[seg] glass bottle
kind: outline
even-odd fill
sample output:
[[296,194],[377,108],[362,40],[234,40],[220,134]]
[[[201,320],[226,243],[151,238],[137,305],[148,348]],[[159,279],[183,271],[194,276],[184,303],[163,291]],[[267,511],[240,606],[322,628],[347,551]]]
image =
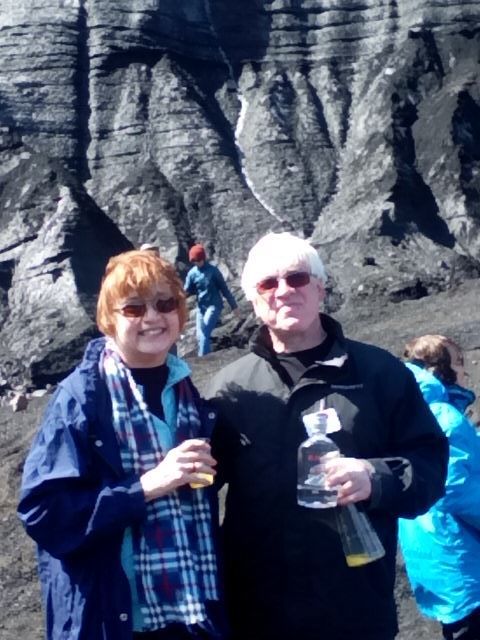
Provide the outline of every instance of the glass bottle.
[[298,452],[298,466],[297,501],[299,505],[310,508],[326,508],[337,507],[335,513],[337,529],[340,536],[348,567],[359,567],[374,561],[384,556],[385,552],[382,544],[365,513],[358,510],[354,504],[343,506],[337,506],[337,490],[329,486],[326,481],[326,476],[319,467],[322,458],[326,455],[330,457],[340,455],[339,447],[327,436],[328,420],[328,414],[322,411],[303,415],[303,420],[308,436],[307,440],[301,443]]
[[339,449],[332,440],[326,436],[327,424],[327,416],[324,412],[303,415],[303,419],[308,437],[299,447],[298,452],[297,501],[299,505],[311,508],[328,508],[337,506],[337,490],[327,486],[325,474],[320,470],[318,466],[325,455],[339,455]]

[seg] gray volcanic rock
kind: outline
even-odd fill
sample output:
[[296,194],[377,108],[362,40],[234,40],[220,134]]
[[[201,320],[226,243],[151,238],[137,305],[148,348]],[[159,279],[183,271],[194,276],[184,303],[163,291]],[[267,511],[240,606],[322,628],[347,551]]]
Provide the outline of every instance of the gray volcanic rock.
[[95,204],[82,187],[57,163],[45,159],[32,151],[21,146],[9,156],[12,167],[0,181],[0,261],[2,277],[0,282],[2,322],[0,333],[0,343],[3,356],[0,366],[1,376],[18,383],[27,380],[38,387],[56,381],[78,360],[87,338],[94,334],[95,301],[106,262],[111,254],[130,248],[131,245],[110,220]]
[[[2,0],[0,10],[0,395],[16,384],[34,388],[59,379],[78,361],[86,340],[95,334],[94,306],[101,275],[108,257],[143,242],[152,242],[185,273],[189,245],[200,240],[225,273],[245,315],[241,322],[227,315],[213,339],[218,352],[191,362],[200,386],[217,368],[244,347],[255,323],[239,289],[238,276],[249,247],[267,230],[291,229],[312,239],[330,271],[328,309],[343,321],[349,334],[401,352],[404,340],[417,333],[439,331],[459,340],[466,350],[475,388],[480,383],[478,306],[480,258],[480,3],[466,0],[390,0],[187,0]],[[0,406],[0,531],[4,552],[0,560],[0,637],[37,639],[42,635],[32,547],[22,536],[14,514],[19,471],[41,409],[32,401],[23,415]],[[397,589],[400,613],[400,640],[436,637],[438,628],[418,615],[401,569]],[[178,348],[182,355],[195,353],[192,322]]]
[[[339,0],[335,3],[283,0],[190,0],[187,4],[166,0],[50,0],[32,5],[31,0],[4,0],[0,9],[0,132],[3,137],[0,260],[0,317],[5,320],[0,336],[11,371],[17,369],[12,351],[35,333],[17,314],[26,297],[36,300],[40,280],[44,293],[56,284],[50,300],[62,305],[60,324],[52,317],[54,334],[66,331],[82,340],[94,331],[91,313],[94,287],[82,289],[76,277],[63,277],[57,284],[40,276],[39,264],[63,262],[65,238],[61,222],[56,232],[45,232],[43,219],[63,215],[72,233],[77,235],[87,208],[112,229],[112,242],[102,243],[96,268],[126,244],[156,243],[184,274],[188,245],[201,240],[234,284],[249,247],[267,230],[289,228],[312,238],[327,262],[336,306],[349,312],[365,300],[418,299],[478,275],[480,256],[480,185],[479,4],[460,0],[434,4],[426,0],[400,0],[393,2]],[[72,205],[52,205],[59,192],[54,180],[42,182],[43,195],[52,187],[52,202],[40,212],[28,198],[30,176],[38,172],[40,157],[47,167],[56,162],[76,187]],[[42,330],[22,358],[26,379],[37,376],[29,360],[35,350],[63,352],[63,337],[49,347]],[[39,357],[46,377],[59,374],[59,357]],[[62,357],[65,371],[73,364],[75,349]],[[43,307],[31,302],[31,326]],[[97,253],[89,250],[86,263]]]

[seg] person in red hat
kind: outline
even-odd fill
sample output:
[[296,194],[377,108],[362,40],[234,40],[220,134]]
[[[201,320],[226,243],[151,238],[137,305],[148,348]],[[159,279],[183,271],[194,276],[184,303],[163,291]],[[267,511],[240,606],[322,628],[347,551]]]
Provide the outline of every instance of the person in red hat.
[[214,265],[207,261],[205,249],[201,244],[194,244],[189,251],[189,260],[193,265],[187,275],[184,286],[187,295],[195,295],[197,300],[196,331],[198,343],[198,356],[204,356],[211,351],[210,337],[219,320],[223,306],[222,296],[226,299],[235,315],[239,314],[238,305],[233,295],[230,291],[220,270]]

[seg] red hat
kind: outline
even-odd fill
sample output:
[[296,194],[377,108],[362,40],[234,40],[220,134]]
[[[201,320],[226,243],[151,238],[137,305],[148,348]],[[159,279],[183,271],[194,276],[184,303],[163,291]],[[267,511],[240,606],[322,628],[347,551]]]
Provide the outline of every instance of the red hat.
[[200,244],[195,244],[190,248],[188,256],[189,256],[189,261],[191,262],[206,261],[206,255],[204,247]]

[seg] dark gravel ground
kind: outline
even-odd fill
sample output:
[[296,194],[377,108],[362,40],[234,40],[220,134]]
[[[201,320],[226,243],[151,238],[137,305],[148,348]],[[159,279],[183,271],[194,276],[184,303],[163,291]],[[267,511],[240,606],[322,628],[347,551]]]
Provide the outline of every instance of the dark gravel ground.
[[[41,640],[44,636],[35,566],[33,545],[24,533],[15,515],[19,478],[26,451],[47,401],[46,397],[31,401],[26,411],[13,414],[9,407],[0,407],[0,538],[2,551],[0,555],[0,640]],[[480,281],[473,280],[465,283],[458,289],[412,302],[377,306],[371,302],[336,315],[344,324],[347,335],[378,344],[400,354],[405,340],[421,333],[444,333],[459,341],[465,350],[467,369],[470,373],[471,387],[479,392],[480,388]],[[399,555],[396,592],[400,630],[396,640],[433,640],[441,637],[438,625],[420,615],[411,594]],[[203,359],[192,357],[188,358],[192,366],[196,383],[201,388],[216,370],[242,353],[237,348],[214,353]]]

